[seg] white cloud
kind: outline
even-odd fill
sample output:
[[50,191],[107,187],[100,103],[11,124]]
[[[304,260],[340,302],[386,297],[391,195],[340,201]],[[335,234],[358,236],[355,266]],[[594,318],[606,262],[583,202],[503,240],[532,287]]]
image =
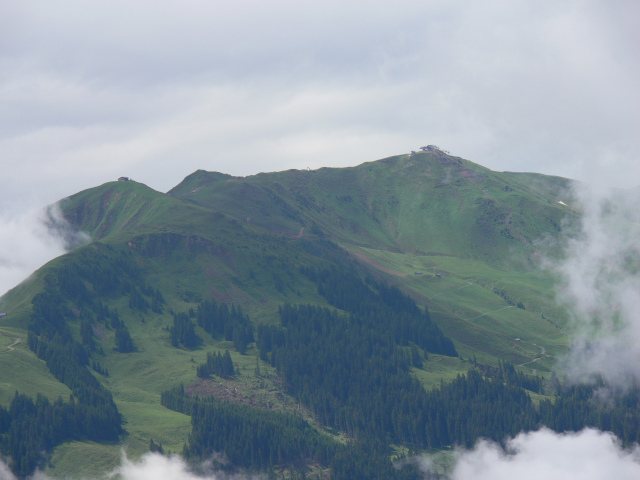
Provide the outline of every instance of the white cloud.
[[45,218],[42,211],[32,209],[9,217],[0,218],[0,272],[0,292],[5,292],[25,279],[36,269],[51,259],[64,253],[63,243],[60,239],[52,237],[44,223]]
[[112,478],[120,477],[123,480],[154,480],[158,479],[169,480],[219,480],[223,477],[213,474],[204,477],[193,473],[179,456],[172,456],[168,457],[154,453],[149,453],[144,455],[137,461],[131,461],[123,454],[121,465],[107,477]]
[[473,450],[464,452],[458,460],[451,475],[451,480],[536,480],[540,479],[563,480],[602,480],[606,479],[633,480],[640,478],[640,452],[637,446],[632,449],[623,449],[618,440],[612,434],[589,429],[577,433],[559,434],[546,429],[542,429],[536,432],[522,433],[507,442],[505,450],[493,442],[480,441]]

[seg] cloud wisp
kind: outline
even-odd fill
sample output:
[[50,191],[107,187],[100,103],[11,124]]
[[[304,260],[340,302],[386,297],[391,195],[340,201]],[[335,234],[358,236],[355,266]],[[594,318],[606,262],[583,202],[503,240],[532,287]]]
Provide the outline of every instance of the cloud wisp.
[[570,352],[560,360],[559,367],[571,382],[592,381],[599,376],[612,386],[623,388],[640,383],[640,213],[638,206],[640,199],[640,190],[609,190],[605,191],[582,185],[576,187],[575,194],[582,216],[579,231],[566,244],[566,257],[556,268],[562,279],[558,295],[560,301],[567,306],[570,316],[568,331],[571,342]]
[[35,270],[54,258],[89,239],[85,234],[73,231],[61,214],[57,205],[53,205],[45,209],[29,208],[19,213],[8,216],[0,216],[0,296],[29,277]]

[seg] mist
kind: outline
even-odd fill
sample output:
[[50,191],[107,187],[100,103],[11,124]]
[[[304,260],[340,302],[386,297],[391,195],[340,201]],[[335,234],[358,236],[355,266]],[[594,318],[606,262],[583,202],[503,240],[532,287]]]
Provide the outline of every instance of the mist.
[[57,205],[44,208],[29,207],[12,214],[0,214],[0,296],[26,279],[37,269],[54,258],[63,254],[72,248],[89,239],[87,235],[73,230],[62,216]]
[[568,329],[571,346],[568,354],[559,360],[558,367],[569,382],[589,382],[601,377],[608,385],[623,389],[640,383],[640,213],[638,207],[640,200],[640,190],[604,190],[582,185],[575,188],[576,205],[583,214],[578,232],[565,243],[565,259],[555,268],[560,278],[558,300],[567,307],[570,315]]

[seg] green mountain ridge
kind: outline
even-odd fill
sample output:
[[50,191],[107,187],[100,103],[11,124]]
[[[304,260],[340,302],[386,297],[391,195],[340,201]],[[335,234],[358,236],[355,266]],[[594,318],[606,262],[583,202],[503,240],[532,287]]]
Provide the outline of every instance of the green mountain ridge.
[[[539,238],[544,232],[557,229],[566,212],[555,193],[566,196],[569,182],[563,179],[523,174],[500,174],[470,162],[438,152],[426,152],[409,156],[405,155],[363,164],[357,167],[338,169],[323,168],[315,171],[290,171],[239,178],[197,171],[170,191],[169,195],[209,208],[214,208],[272,231],[295,235],[303,228],[315,227],[336,240],[371,247],[423,253],[434,253],[495,259],[499,254],[495,251],[508,247],[512,236],[525,245]],[[531,188],[536,181],[545,188]]]
[[[146,452],[152,440],[169,450],[180,451],[189,440],[191,405],[167,409],[161,402],[162,395],[177,386],[244,406],[297,415],[322,435],[308,446],[321,464],[334,454],[323,438],[340,443],[355,434],[347,420],[329,420],[304,394],[311,386],[301,383],[298,394],[287,362],[273,358],[284,350],[259,346],[260,338],[243,340],[242,320],[230,320],[218,334],[196,321],[205,301],[213,301],[249,318],[256,337],[260,326],[280,329],[283,305],[310,305],[340,314],[350,316],[372,340],[379,337],[377,320],[358,320],[365,310],[371,318],[391,318],[405,301],[385,285],[414,299],[428,317],[407,317],[393,324],[399,329],[384,348],[401,358],[398,372],[411,372],[401,383],[414,378],[428,391],[474,368],[472,358],[488,366],[510,361],[526,373],[549,375],[556,356],[566,349],[565,314],[553,301],[553,277],[537,268],[543,239],[555,237],[580,214],[571,207],[570,180],[534,174],[495,172],[468,161],[437,151],[392,157],[354,167],[265,173],[242,178],[199,169],[165,194],[133,181],[111,182],[78,193],[59,202],[65,218],[73,228],[90,235],[90,242],[47,264],[0,299],[0,309],[9,314],[0,321],[0,405],[9,408],[16,390],[33,398],[40,392],[52,402],[74,391],[36,357],[30,323],[41,308],[35,299],[60,297],[58,308],[64,321],[60,335],[88,348],[89,364],[97,362],[92,374],[111,396],[123,420],[121,441],[108,443],[72,437],[52,447],[48,472],[53,475],[93,473],[118,463],[120,442],[127,443],[133,456]],[[235,369],[234,377],[197,378],[197,367],[208,362],[208,352],[230,352]],[[459,357],[400,331],[424,321],[452,340]],[[335,270],[333,279],[363,296],[332,301],[317,279]],[[134,343],[129,352],[119,342],[125,329]],[[427,442],[399,432],[396,442]],[[287,455],[268,460],[287,471]],[[201,451],[192,444],[186,451],[195,456]],[[341,464],[331,461],[337,479]],[[201,339],[188,347],[189,334]],[[405,306],[408,315],[418,315],[411,306]],[[255,415],[241,410],[227,415]],[[402,364],[405,355],[416,365]],[[260,465],[257,451],[251,465]],[[223,408],[204,404],[198,408]],[[442,440],[430,438],[431,446]]]

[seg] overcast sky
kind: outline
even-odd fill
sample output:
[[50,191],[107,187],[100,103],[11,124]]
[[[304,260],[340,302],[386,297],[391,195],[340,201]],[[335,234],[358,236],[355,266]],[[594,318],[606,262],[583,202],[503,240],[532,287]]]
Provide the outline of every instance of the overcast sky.
[[165,192],[198,168],[240,175],[296,168],[355,165],[432,144],[495,170],[534,171],[625,186],[639,184],[636,165],[640,150],[640,28],[640,1],[393,1],[180,1],[0,1],[0,207],[4,214],[18,203],[41,205],[125,175]]

